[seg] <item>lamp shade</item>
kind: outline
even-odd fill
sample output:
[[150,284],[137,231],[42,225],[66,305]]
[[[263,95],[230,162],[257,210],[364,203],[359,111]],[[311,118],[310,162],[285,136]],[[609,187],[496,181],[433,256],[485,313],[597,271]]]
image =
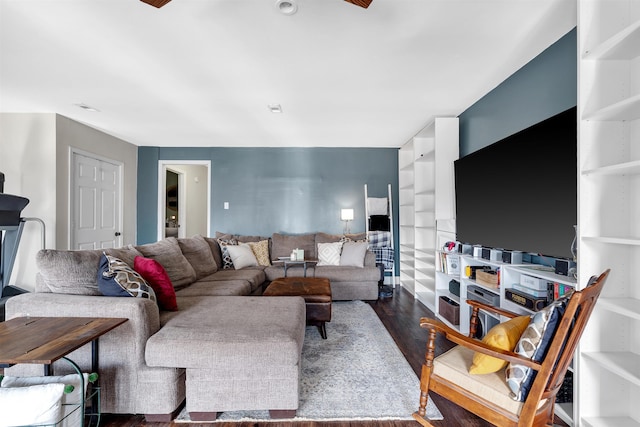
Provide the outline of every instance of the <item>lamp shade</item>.
[[350,221],[354,219],[354,210],[352,209],[341,209],[341,220],[346,221]]

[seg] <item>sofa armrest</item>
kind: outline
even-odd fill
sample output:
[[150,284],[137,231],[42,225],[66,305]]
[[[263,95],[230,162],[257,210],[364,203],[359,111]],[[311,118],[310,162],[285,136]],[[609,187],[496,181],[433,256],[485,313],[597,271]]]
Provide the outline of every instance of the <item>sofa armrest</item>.
[[376,258],[375,254],[371,251],[367,249],[366,254],[365,252],[364,266],[367,267],[375,267],[376,265]]
[[[147,339],[160,329],[159,312],[155,302],[147,299],[135,298],[77,295],[49,293],[25,293],[8,299],[6,305],[6,319],[24,316],[41,317],[88,317],[127,318],[128,321],[109,332],[100,338],[100,349],[101,367],[110,361],[102,359],[110,359],[112,355],[120,355],[120,364],[124,361],[131,366],[139,366],[144,365],[144,353]],[[85,362],[81,366],[89,362],[89,347],[85,346],[75,352],[82,352],[71,359],[77,362],[76,358]]]

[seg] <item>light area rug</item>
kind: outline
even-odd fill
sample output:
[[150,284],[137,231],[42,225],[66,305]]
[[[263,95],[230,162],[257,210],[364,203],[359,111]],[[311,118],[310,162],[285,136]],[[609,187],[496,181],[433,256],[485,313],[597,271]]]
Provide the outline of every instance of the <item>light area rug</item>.
[[[308,326],[306,330],[303,352],[300,402],[296,417],[287,421],[375,420],[412,420],[411,414],[419,408],[419,379],[372,308],[362,301],[335,301],[332,307],[332,321],[326,325],[328,339],[322,339],[316,327]],[[268,411],[237,411],[220,413],[216,422],[243,421],[270,421]],[[432,420],[442,420],[443,416],[430,398],[427,407],[427,417]],[[175,421],[180,422],[191,422],[184,408]],[[287,420],[272,420],[279,422]]]

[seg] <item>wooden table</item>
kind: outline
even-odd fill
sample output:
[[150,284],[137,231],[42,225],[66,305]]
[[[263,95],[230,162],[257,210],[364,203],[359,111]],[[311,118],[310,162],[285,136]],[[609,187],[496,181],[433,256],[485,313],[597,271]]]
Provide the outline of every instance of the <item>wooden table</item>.
[[[124,318],[93,318],[71,317],[18,317],[0,323],[0,368],[5,368],[17,364],[44,364],[45,375],[51,375],[51,366],[55,361],[63,358],[68,361],[79,371],[78,366],[64,356],[88,343],[92,342],[92,372],[98,373],[99,363],[99,353],[98,338],[128,320]],[[92,407],[98,408],[95,398]]]

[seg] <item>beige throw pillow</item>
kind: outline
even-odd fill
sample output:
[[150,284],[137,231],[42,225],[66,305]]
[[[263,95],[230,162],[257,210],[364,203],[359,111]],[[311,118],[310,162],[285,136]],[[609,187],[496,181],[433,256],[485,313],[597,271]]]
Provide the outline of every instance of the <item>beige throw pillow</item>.
[[264,266],[270,266],[271,264],[269,253],[269,240],[262,240],[258,242],[248,242],[248,243],[257,260],[259,265]]

